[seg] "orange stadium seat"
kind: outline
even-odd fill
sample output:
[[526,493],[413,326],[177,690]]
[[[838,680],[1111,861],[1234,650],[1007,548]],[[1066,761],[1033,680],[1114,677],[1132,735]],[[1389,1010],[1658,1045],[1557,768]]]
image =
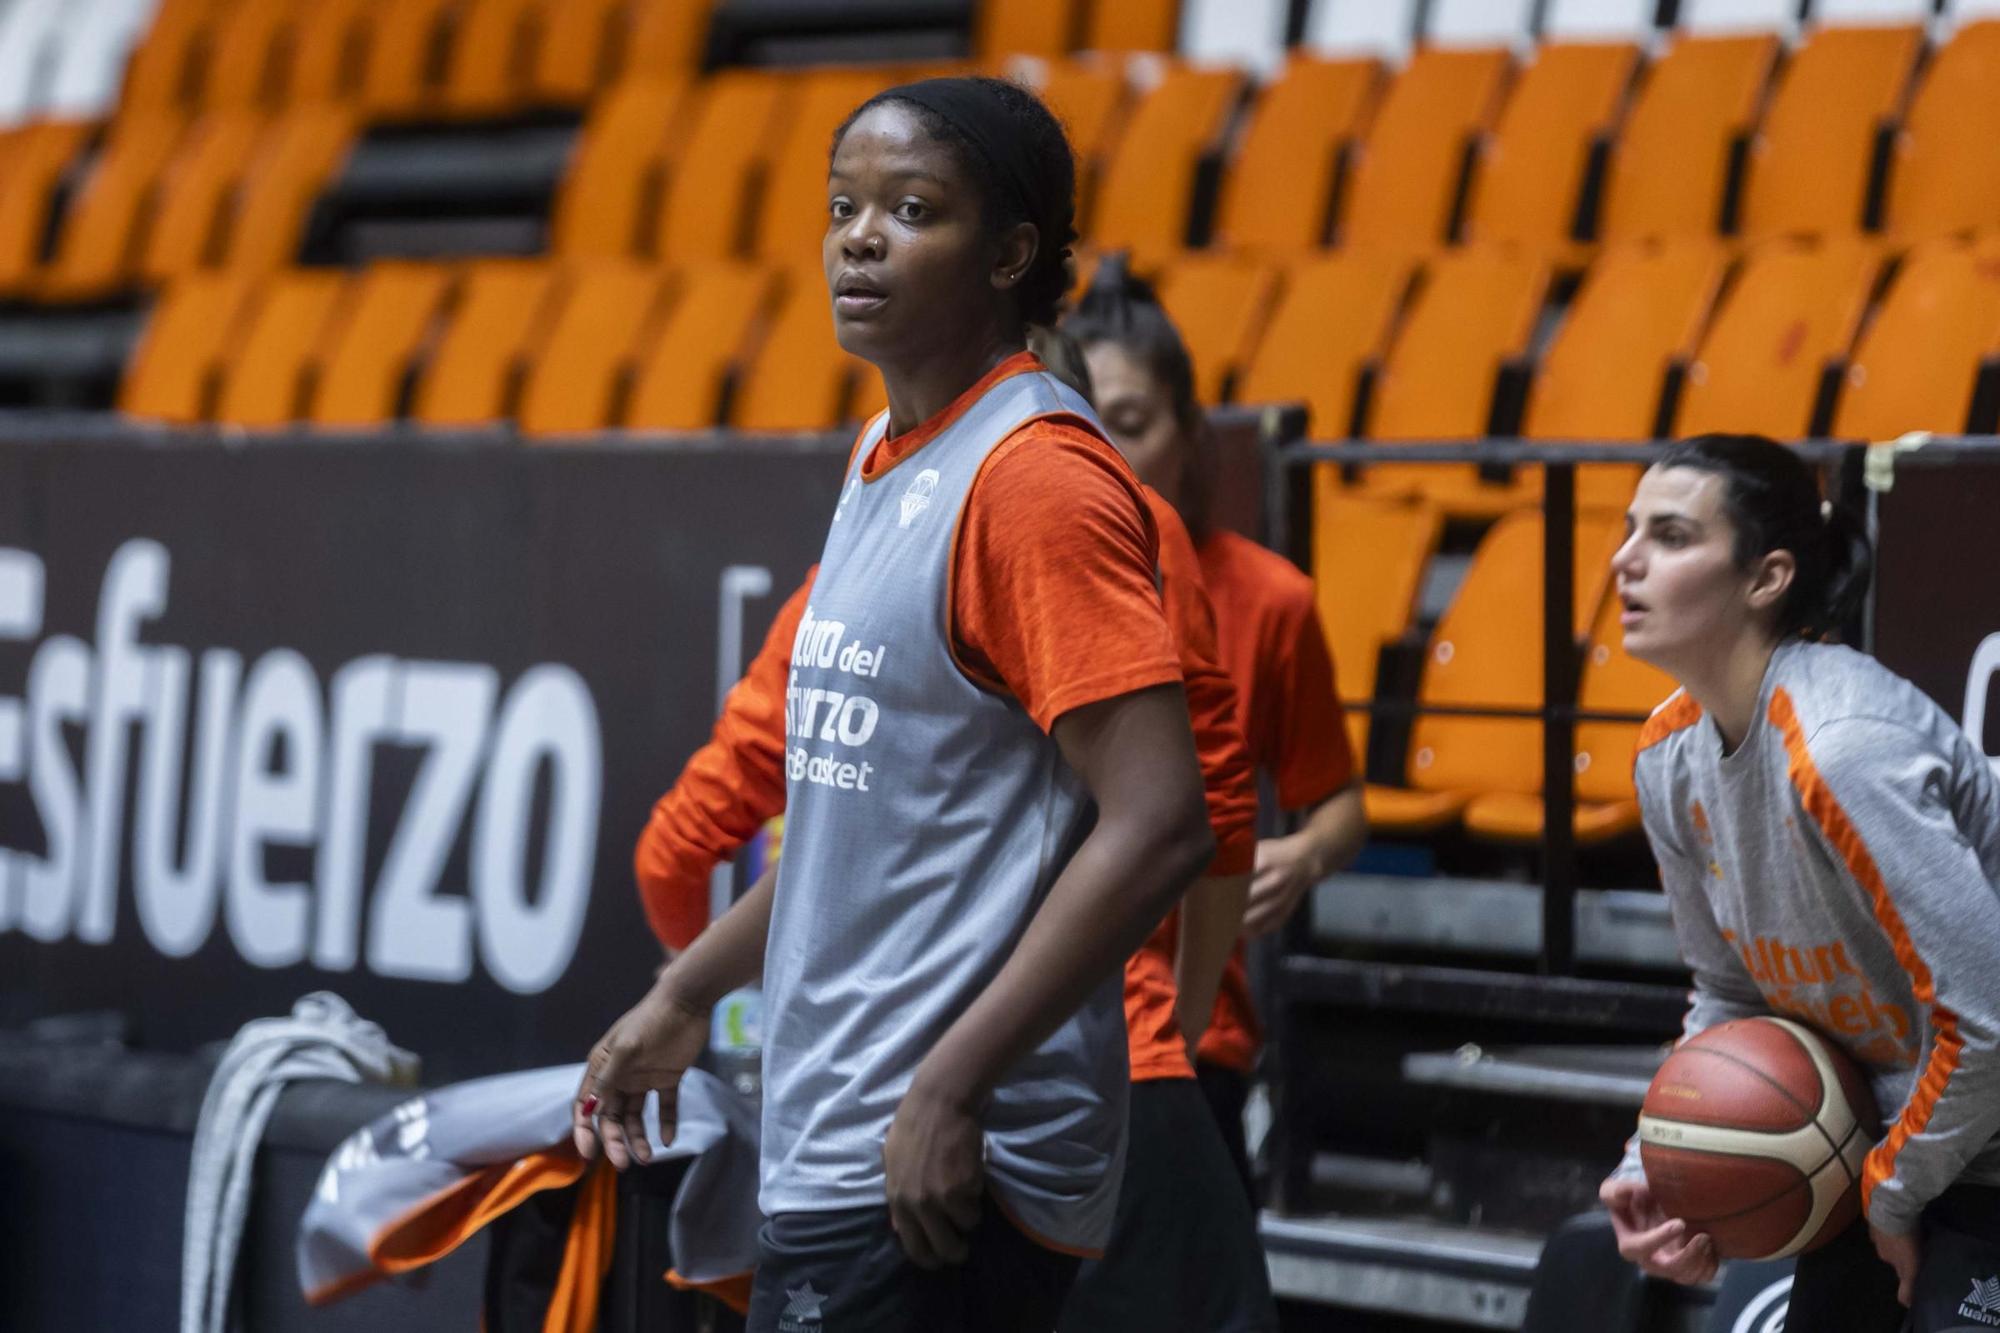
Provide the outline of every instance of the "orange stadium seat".
[[1203,404],[1213,405],[1233,398],[1232,391],[1256,347],[1270,313],[1280,276],[1274,266],[1232,257],[1195,253],[1183,256],[1167,267],[1158,289],[1161,302],[1182,333],[1194,365],[1196,395]]
[[1352,170],[1338,233],[1340,243],[1402,248],[1422,252],[1444,243],[1456,203],[1468,146],[1493,126],[1511,70],[1511,56],[1504,50],[1427,48],[1419,51],[1390,85]]
[[208,271],[187,274],[169,285],[155,304],[121,381],[116,407],[126,414],[184,424],[202,421],[212,414],[222,368],[244,317],[258,293],[262,276],[241,272]]
[[369,65],[376,7],[372,0],[311,0],[302,8],[292,42],[291,57],[284,81],[287,99],[293,102],[360,102]]
[[380,262],[353,276],[341,318],[314,362],[316,368],[307,418],[320,426],[375,426],[399,417],[420,355],[432,334],[457,274],[440,263]]
[[657,76],[675,73],[690,74],[701,69],[711,9],[711,0],[637,0],[633,6],[628,37],[624,45],[621,76]]
[[1384,502],[1343,496],[1329,486],[1316,485],[1313,527],[1313,567],[1317,608],[1328,638],[1355,756],[1367,755],[1368,709],[1375,695],[1381,650],[1410,632],[1425,571],[1442,538],[1443,516],[1435,507],[1419,502]]
[[546,10],[545,0],[470,0],[457,13],[443,79],[442,98],[445,106],[458,115],[491,116],[519,109],[534,100],[531,79],[532,48],[539,35],[541,14]]
[[1752,132],[1781,46],[1775,35],[1683,37],[1649,70],[1614,150],[1606,178],[1600,237],[1606,241],[1685,235],[1717,235],[1730,172],[1732,144]]
[[1163,257],[1181,248],[1186,242],[1198,166],[1205,155],[1218,149],[1242,90],[1242,78],[1235,70],[1179,66],[1169,69],[1161,83],[1138,101],[1102,177],[1102,189],[1093,214],[1091,243],[1103,251],[1126,249],[1141,257]]
[[742,70],[718,73],[703,82],[692,110],[682,110],[686,129],[656,222],[651,254],[670,263],[727,258],[744,253],[750,221],[748,213],[756,180],[768,165],[794,106],[794,84],[784,77],[766,71]]
[[572,265],[565,296],[524,384],[518,417],[524,433],[549,434],[602,429],[620,424],[621,399],[629,392],[638,346],[668,287],[666,270],[634,261],[598,259]]
[[1349,437],[1361,370],[1383,357],[1409,288],[1412,264],[1406,257],[1356,249],[1303,259],[1291,266],[1266,327],[1246,367],[1235,397],[1246,403],[1303,402],[1308,406],[1311,438],[1329,441]]
[[412,416],[431,425],[468,426],[488,424],[510,417],[535,347],[551,320],[554,298],[560,287],[556,265],[534,261],[503,259],[469,264],[448,320],[420,380]]
[[1973,243],[1945,239],[1923,243],[1909,252],[1863,333],[1851,363],[1835,417],[1833,435],[1843,439],[1886,440],[1910,431],[1960,432],[1966,428],[1980,362],[2000,349],[2000,236],[1988,235]]
[[[1578,845],[1595,845],[1638,831],[1641,819],[1632,777],[1641,722],[1628,722],[1579,722],[1575,732],[1573,794],[1576,802],[1572,825]],[[1594,624],[1579,683],[1578,704],[1583,711],[1648,714],[1677,687],[1673,678],[1623,653],[1622,603],[1606,589]],[[1541,793],[1488,792],[1472,799],[1462,817],[1468,833],[1488,840],[1513,843],[1533,842],[1543,835],[1546,818]]]
[[1473,182],[1464,232],[1465,241],[1523,244],[1554,256],[1572,256],[1578,248],[1572,238],[1593,143],[1611,138],[1641,60],[1636,46],[1623,43],[1578,43],[1544,45],[1521,73],[1480,156]]
[[764,267],[712,262],[682,272],[673,304],[649,346],[641,350],[625,424],[632,429],[681,431],[707,429],[720,423],[726,381],[741,366],[751,333],[766,316],[776,276]]
[[605,85],[622,49],[627,13],[623,0],[551,0],[540,12],[531,54],[530,80],[535,100],[556,105],[583,105]]
[[990,1],[976,6],[973,49],[987,60],[1016,55],[1059,57],[1074,48],[1080,36],[1080,0],[1006,0],[1005,4]]
[[1923,29],[1913,27],[1831,27],[1817,31],[1791,56],[1760,131],[1751,144],[1741,230],[1749,241],[1789,234],[1843,235],[1862,229],[1879,128],[1893,120],[1904,104],[1923,48]]
[[834,336],[822,272],[816,264],[786,272],[785,291],[744,374],[730,424],[745,431],[824,430],[859,418],[861,404],[874,394],[858,385],[863,375],[878,378],[874,370],[841,350]]
[[1175,48],[1179,15],[1179,0],[1118,0],[1114,3],[1099,1],[1085,7],[1084,49],[1102,51],[1170,51]]
[[[1542,622],[1540,597],[1544,524],[1539,511],[1521,510],[1503,516],[1481,541],[1457,594],[1431,637],[1418,691],[1418,704],[1470,707],[1534,708],[1542,705]],[[1477,795],[1494,792],[1538,795],[1542,777],[1541,726],[1533,720],[1419,714],[1412,724],[1406,786],[1369,785],[1364,794],[1370,827],[1379,832],[1414,834],[1434,831],[1454,823]],[[1579,638],[1596,617],[1608,578],[1608,563],[1622,533],[1622,516],[1612,511],[1578,511],[1574,558],[1576,630]]]
[[371,10],[368,26],[368,41],[360,91],[362,105],[372,118],[381,119],[418,116],[434,109],[442,92],[438,54],[450,36],[452,12],[459,0],[398,0]]
[[293,43],[302,5],[294,0],[249,0],[226,10],[212,31],[199,103],[206,109],[245,109],[274,106],[284,99],[285,56]]
[[209,45],[230,9],[225,0],[163,0],[141,40],[136,44],[129,59],[120,100],[121,110],[148,111],[192,106],[196,98]]
[[47,121],[28,124],[0,133],[0,215],[0,291],[22,289],[39,265],[58,188],[71,166],[84,151],[93,129],[84,123]]
[[147,234],[138,269],[147,280],[160,281],[192,268],[212,264],[219,260],[225,208],[242,182],[244,170],[267,126],[256,111],[210,112],[193,123],[161,173],[157,184],[157,213]]
[[1757,248],[1747,257],[1687,373],[1675,433],[1685,435],[1719,431],[1760,433],[1783,441],[1804,437],[1811,431],[1823,373],[1829,363],[1845,359],[1852,347],[1882,262],[1875,246],[1855,238],[1819,242],[1779,241]]
[[[1383,442],[1479,439],[1487,433],[1497,378],[1505,364],[1526,355],[1546,296],[1551,275],[1545,261],[1494,249],[1449,251],[1433,261],[1380,371],[1366,435]],[[1383,497],[1422,495],[1442,504],[1451,515],[1489,516],[1524,501],[1519,486],[1482,481],[1473,464],[1384,464],[1365,468],[1355,484],[1362,493]],[[1384,458],[1393,457],[1394,447],[1384,447]]]
[[112,124],[62,222],[54,256],[41,272],[37,286],[41,295],[58,300],[95,297],[125,286],[132,278],[149,219],[149,206],[156,181],[183,138],[183,121],[178,111],[163,109],[128,112]]
[[2000,221],[2000,111],[2000,20],[1989,20],[1964,26],[1936,55],[1923,75],[1898,142],[1889,179],[1885,229],[1900,239],[1911,240],[1962,232]]
[[[1712,312],[1726,265],[1718,242],[1687,239],[1661,245],[1639,244],[1607,248],[1595,261],[1543,359],[1530,390],[1522,434],[1529,438],[1643,442],[1654,438],[1669,368],[1692,357]],[[1641,468],[1637,465],[1597,464],[1578,467],[1576,503],[1625,509]],[[1520,481],[1532,494],[1539,494],[1539,477],[1531,474]]]
[[1078,227],[1087,237],[1091,225],[1097,178],[1123,126],[1129,91],[1122,60],[1080,58],[1049,63],[1037,70],[1031,62],[1029,82],[1063,122],[1077,159]]
[[342,271],[298,269],[271,276],[251,313],[239,344],[225,366],[216,420],[249,428],[277,428],[298,420],[310,400],[313,367],[327,336],[334,327],[349,284]]
[[358,119],[352,108],[334,105],[303,105],[282,113],[263,137],[237,191],[224,239],[224,263],[266,270],[278,268],[295,261],[316,196],[341,167],[358,131]]
[[606,92],[592,107],[554,206],[552,249],[561,256],[615,256],[643,254],[651,248],[653,217],[668,178],[678,137],[673,132],[682,111],[695,97],[686,79],[631,79]]
[[1326,60],[1293,55],[1282,74],[1256,97],[1235,160],[1229,165],[1220,197],[1215,243],[1222,248],[1287,253],[1319,246],[1330,238],[1343,159],[1363,133],[1384,81],[1381,65],[1370,59]]
[[764,181],[753,236],[751,253],[784,269],[817,261],[827,225],[827,188],[829,152],[834,132],[856,106],[894,81],[894,76],[875,71],[828,69],[803,75]]

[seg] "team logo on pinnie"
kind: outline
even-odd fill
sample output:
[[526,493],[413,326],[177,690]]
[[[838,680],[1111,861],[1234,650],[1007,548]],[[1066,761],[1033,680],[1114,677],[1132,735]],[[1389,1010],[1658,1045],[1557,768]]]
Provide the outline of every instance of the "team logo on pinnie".
[[828,1298],[827,1294],[817,1292],[809,1280],[801,1289],[786,1288],[788,1302],[780,1314],[778,1325],[779,1333],[816,1333],[823,1328],[821,1307]]
[[934,469],[925,469],[918,474],[900,499],[899,528],[908,528],[929,506],[939,480],[939,473]]
[[2000,1275],[1983,1281],[1972,1279],[1970,1295],[1961,1303],[1958,1312],[1960,1317],[1977,1321],[1990,1326],[2000,1326]]

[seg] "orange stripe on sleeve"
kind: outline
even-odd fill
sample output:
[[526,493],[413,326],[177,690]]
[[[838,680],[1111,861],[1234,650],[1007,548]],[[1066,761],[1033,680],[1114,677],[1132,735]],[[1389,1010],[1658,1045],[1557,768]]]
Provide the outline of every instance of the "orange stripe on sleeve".
[[1769,719],[1781,731],[1789,758],[1788,774],[1806,810],[1869,897],[1875,917],[1889,939],[1899,964],[1910,978],[1915,998],[1929,1011],[1933,1032],[1932,1053],[1902,1112],[1884,1140],[1867,1157],[1862,1180],[1862,1206],[1866,1214],[1876,1187],[1894,1174],[1897,1156],[1911,1137],[1923,1132],[1959,1063],[1963,1045],[1955,1012],[1938,1004],[1932,974],[1915,947],[1870,851],[1814,764],[1790,696],[1783,688],[1776,688],[1768,710]]

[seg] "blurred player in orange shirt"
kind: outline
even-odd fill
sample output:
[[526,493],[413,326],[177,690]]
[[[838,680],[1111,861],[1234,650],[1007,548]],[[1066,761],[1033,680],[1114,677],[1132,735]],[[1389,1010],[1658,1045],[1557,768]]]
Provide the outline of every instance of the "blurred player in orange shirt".
[[[1279,810],[1304,816],[1296,832],[1260,841],[1244,930],[1247,938],[1272,933],[1287,921],[1313,884],[1350,864],[1367,837],[1361,782],[1347,737],[1331,659],[1309,577],[1283,557],[1241,535],[1206,523],[1201,411],[1194,398],[1192,358],[1149,284],[1130,274],[1122,257],[1105,260],[1064,328],[1084,349],[1102,423],[1147,486],[1176,506],[1196,544],[1196,553],[1215,613],[1222,662],[1236,684],[1243,727],[1254,765],[1270,780]],[[1261,1035],[1239,946],[1227,967],[1213,1016],[1198,1046],[1198,1071],[1246,1184],[1250,1177],[1242,1116]]]

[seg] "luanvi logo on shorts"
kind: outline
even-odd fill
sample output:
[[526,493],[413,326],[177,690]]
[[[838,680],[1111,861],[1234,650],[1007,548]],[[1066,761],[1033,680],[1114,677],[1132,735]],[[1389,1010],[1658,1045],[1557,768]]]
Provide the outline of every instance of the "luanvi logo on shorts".
[[778,1325],[779,1333],[823,1333],[821,1307],[828,1298],[827,1294],[817,1292],[809,1279],[801,1289],[786,1288],[788,1302],[780,1314]]
[[928,508],[940,478],[939,472],[935,469],[924,469],[914,479],[900,500],[899,528],[908,528]]
[[1958,1312],[1959,1316],[1989,1326],[2000,1326],[2000,1275],[1984,1280],[1972,1280],[1970,1293],[1960,1306]]

